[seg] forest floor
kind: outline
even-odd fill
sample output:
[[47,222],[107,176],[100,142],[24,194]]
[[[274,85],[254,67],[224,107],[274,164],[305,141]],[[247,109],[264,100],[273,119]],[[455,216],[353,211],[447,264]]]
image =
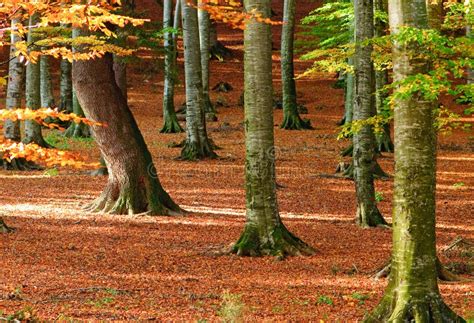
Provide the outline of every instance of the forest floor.
[[[310,119],[315,129],[310,131],[285,131],[278,128],[282,120],[282,110],[275,110],[276,155],[279,205],[283,220],[292,232],[317,249],[317,253],[310,257],[292,257],[280,262],[270,258],[244,258],[227,255],[217,256],[216,251],[227,248],[238,239],[244,224],[244,159],[243,108],[237,105],[243,88],[242,32],[219,26],[220,40],[234,52],[234,57],[223,62],[212,61],[211,86],[223,80],[234,87],[230,93],[211,93],[213,101],[220,100],[227,106],[218,108],[218,121],[207,124],[210,136],[220,148],[218,159],[195,162],[178,161],[179,149],[168,147],[169,143],[182,141],[184,134],[168,135],[158,133],[162,123],[161,112],[162,76],[159,66],[146,60],[131,67],[130,104],[154,158],[161,181],[168,192],[189,214],[177,217],[117,216],[84,213],[80,207],[99,195],[107,179],[85,175],[83,171],[62,168],[57,171],[15,172],[0,171],[0,213],[16,232],[0,235],[0,311],[9,314],[22,310],[41,319],[116,320],[216,320],[241,316],[246,320],[355,321],[360,319],[377,304],[387,283],[386,279],[374,280],[371,275],[389,259],[392,233],[389,229],[361,229],[354,224],[355,210],[354,185],[352,181],[330,177],[340,160],[339,151],[348,145],[348,141],[337,142],[337,123],[343,113],[343,89],[333,89],[334,75],[321,74],[315,78],[298,80],[298,100],[310,110],[304,117]],[[455,131],[439,138],[437,208],[437,242],[441,261],[458,269],[473,261],[471,252],[442,252],[457,236],[474,241],[474,133]],[[446,302],[457,312],[467,318],[474,318],[474,284],[470,282],[440,283],[440,288]],[[92,140],[66,140],[51,131],[46,137],[60,148],[77,150],[94,161],[98,158],[98,150]],[[381,200],[379,206],[385,217],[391,222],[392,180],[376,182],[376,189]],[[388,173],[393,174],[393,154],[384,154],[379,163]],[[279,89],[279,51],[274,51],[274,88]],[[298,7],[300,17],[316,6],[313,1]],[[177,106],[184,102],[182,82],[176,100]],[[310,66],[308,62],[297,61],[298,73]],[[278,20],[283,9],[274,1]],[[274,43],[278,44],[279,30],[275,27]],[[155,11],[153,0],[145,4]],[[444,105],[453,106],[451,98]],[[463,107],[452,107],[459,112]]]

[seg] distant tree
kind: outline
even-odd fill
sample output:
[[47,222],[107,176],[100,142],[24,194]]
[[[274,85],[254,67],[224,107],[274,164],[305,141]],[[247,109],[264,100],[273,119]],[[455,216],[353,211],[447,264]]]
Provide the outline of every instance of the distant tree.
[[[41,108],[41,92],[40,75],[41,71],[39,62],[32,62],[26,66],[26,107],[33,110]],[[25,123],[25,136],[23,140],[24,143],[34,143],[43,147],[51,147],[44,139],[42,135],[42,130],[40,124],[33,120],[27,120]],[[28,43],[34,46],[34,43],[39,40],[38,36],[34,29],[35,28],[30,28],[28,34]],[[40,17],[39,13],[33,13],[30,18],[29,23],[30,26],[34,26],[40,21]]]
[[71,77],[72,69],[72,64],[66,59],[61,59],[60,66],[60,99],[59,110],[62,111],[73,112],[72,93],[72,81]]
[[294,72],[294,44],[295,24],[296,0],[284,0],[284,11],[282,32],[281,39],[281,64],[282,86],[282,96],[284,117],[281,128],[291,130],[308,129],[312,128],[309,120],[302,120],[298,112],[295,77]]
[[[246,222],[243,232],[238,240],[232,248],[232,252],[242,256],[251,256],[272,255],[282,258],[289,255],[308,255],[313,254],[314,250],[294,235],[285,227],[280,218],[277,201],[275,178],[274,135],[272,73],[271,29],[269,24],[253,18],[247,22],[244,34],[244,40],[245,116],[244,122],[246,151],[245,174],[246,200]],[[271,0],[245,0],[245,11],[258,13],[265,17],[270,17]]]
[[204,107],[200,48],[200,44],[197,8],[197,0],[192,1],[181,0],[183,33],[184,43],[185,76],[186,98],[186,139],[181,154],[181,159],[192,160],[217,157],[213,150],[213,144],[209,139],[207,133]]
[[[372,45],[365,44],[372,39],[374,35],[373,23],[374,19],[374,11],[373,0],[355,0],[355,40],[356,44],[355,53],[355,86],[353,114],[353,121],[360,121],[367,120],[376,115],[375,96],[375,72],[372,57]],[[353,134],[353,154],[354,174],[357,202],[357,211],[356,218],[359,225],[363,227],[373,227],[387,224],[377,207],[375,198],[374,175],[373,171],[376,166],[377,151],[376,150],[376,141],[372,125],[366,124],[358,131]]]
[[[173,33],[171,32],[173,17],[172,13],[173,7],[173,0],[163,0],[163,11],[164,49],[165,53],[164,66],[164,79],[163,102],[163,126],[160,131],[162,133],[177,133],[184,132],[177,119],[174,103],[174,90],[178,72],[176,62],[177,51],[175,33],[176,35],[176,27]],[[179,8],[180,0],[177,0],[176,6]],[[174,14],[179,16],[179,10]]]
[[[371,322],[466,322],[445,304],[438,289],[435,227],[436,153],[436,130],[434,124],[436,101],[428,99],[422,91],[418,90],[408,95],[399,95],[395,97],[394,109],[395,129],[395,178],[394,187],[392,267],[388,285],[384,295],[378,306],[364,321]],[[405,41],[396,40],[393,50],[394,82],[409,80],[418,75],[427,74],[430,70],[430,60],[417,53],[423,50],[414,37]],[[389,0],[390,27],[393,34],[398,36],[403,28],[428,29],[428,18],[425,0]],[[403,89],[398,85],[395,94]]]

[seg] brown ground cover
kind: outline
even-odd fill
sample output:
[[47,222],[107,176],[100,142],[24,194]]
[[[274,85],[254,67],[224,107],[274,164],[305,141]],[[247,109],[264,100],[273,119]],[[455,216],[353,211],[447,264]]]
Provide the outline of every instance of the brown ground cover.
[[[340,160],[339,153],[349,142],[336,142],[336,124],[343,112],[343,90],[333,88],[334,75],[321,74],[318,78],[298,80],[299,101],[307,106],[315,131],[282,131],[277,126],[282,120],[282,110],[275,111],[277,182],[283,186],[278,192],[280,209],[285,223],[293,232],[318,250],[313,257],[298,257],[280,261],[270,258],[243,258],[215,253],[236,241],[244,225],[244,187],[243,170],[244,158],[243,109],[237,105],[243,86],[242,33],[219,25],[220,38],[234,53],[234,58],[223,62],[212,62],[211,85],[225,80],[235,88],[229,93],[212,93],[212,99],[225,101],[229,106],[219,108],[218,121],[208,124],[210,136],[221,148],[218,159],[195,162],[176,161],[180,149],[169,148],[168,143],[181,141],[185,134],[165,135],[158,133],[162,123],[161,111],[162,75],[143,72],[146,62],[133,66],[131,76],[130,103],[154,158],[162,183],[171,196],[190,213],[181,217],[114,216],[84,213],[80,208],[100,193],[107,179],[85,175],[83,171],[60,169],[59,175],[47,176],[44,171],[23,173],[0,171],[0,213],[17,232],[0,236],[0,311],[9,314],[29,307],[39,319],[118,320],[155,319],[160,320],[219,320],[240,307],[245,320],[356,321],[377,304],[387,280],[375,280],[370,277],[390,257],[391,231],[386,229],[360,229],[354,224],[355,206],[353,181],[322,176],[332,173]],[[438,247],[441,251],[458,236],[474,240],[474,134],[456,131],[448,136],[441,136],[439,142],[437,207],[438,213]],[[460,315],[474,318],[474,284],[470,282],[440,283],[441,291],[447,303]],[[391,221],[391,204],[392,180],[377,182],[377,190],[384,197],[379,206],[385,217]],[[91,141],[71,141],[68,148],[79,150],[91,159],[98,158],[98,151]],[[457,253],[439,253],[445,263],[470,261]],[[386,153],[379,161],[386,172],[393,173],[393,156]],[[274,51],[274,89],[279,89],[279,52]],[[300,17],[316,6],[316,2],[308,1],[299,7]],[[159,8],[150,0],[142,2],[157,15]],[[176,99],[177,106],[184,101],[182,84]],[[308,67],[309,63],[297,61],[299,73]],[[276,12],[281,16],[280,1],[274,1]],[[279,31],[275,26],[274,42],[278,44]],[[446,99],[444,104],[452,106],[452,99]],[[225,293],[231,299],[223,303]]]

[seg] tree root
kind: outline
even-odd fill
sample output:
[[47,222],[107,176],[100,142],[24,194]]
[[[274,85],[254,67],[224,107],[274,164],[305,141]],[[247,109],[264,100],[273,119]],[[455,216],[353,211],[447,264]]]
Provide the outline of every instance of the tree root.
[[217,60],[222,62],[223,61],[227,58],[231,58],[233,55],[231,50],[226,47],[219,41],[217,41],[210,49],[211,59],[217,59]]
[[[354,169],[353,162],[351,162],[347,167],[345,163],[343,168],[342,166],[341,168],[341,163],[339,163],[336,169],[336,173],[342,173],[341,176],[348,179],[354,180]],[[374,179],[388,180],[391,176],[384,172],[378,162],[375,162],[375,163],[373,167],[373,173]]]
[[408,295],[398,293],[396,289],[392,287],[386,294],[373,313],[369,314],[364,318],[364,322],[368,323],[377,322],[414,322],[418,323],[431,322],[447,322],[452,323],[467,322],[451,310],[444,302],[438,292],[428,292],[421,298],[412,298]]
[[15,230],[11,228],[6,225],[2,218],[0,218],[0,233],[10,233],[14,231]]
[[166,134],[173,133],[180,133],[185,132],[179,123],[177,118],[176,115],[173,117],[168,117],[165,121],[161,130],[160,129],[160,133],[168,133]]
[[[438,277],[439,280],[446,282],[453,282],[464,281],[464,279],[463,278],[456,275],[451,272],[443,265],[439,259],[438,257],[436,261],[436,262]],[[372,277],[375,279],[385,278],[389,276],[391,269],[391,262],[389,259],[389,261],[385,263],[381,269],[377,270],[375,274]]]
[[377,150],[380,152],[394,153],[394,145],[390,137],[389,131],[390,131],[386,124],[386,126],[384,127],[384,131],[380,134],[376,136],[377,146]]
[[203,143],[199,146],[197,142],[191,142],[187,139],[181,152],[180,159],[185,160],[193,161],[198,160],[209,158],[216,158],[217,154],[213,151],[212,144],[208,138],[207,142]]
[[309,130],[314,129],[311,125],[311,124],[310,120],[306,119],[302,119],[298,114],[289,114],[284,116],[284,119],[280,127],[281,129],[292,130],[302,130],[304,129]]
[[[390,227],[376,206],[370,211],[368,215],[363,216],[359,214],[360,210],[358,209],[357,211],[356,224],[363,228],[383,227],[385,228]],[[360,220],[362,219],[366,219],[364,222]]]
[[32,143],[36,144],[41,147],[46,148],[54,148],[51,144],[47,143],[45,139],[41,136],[40,138],[26,138],[22,141],[24,144],[28,144]]
[[351,145],[346,148],[345,149],[341,151],[341,156],[344,157],[352,157],[353,153],[353,149],[354,147],[352,143],[351,144]]
[[44,169],[44,168],[32,162],[27,160],[24,158],[14,158],[9,161],[5,160],[0,160],[0,165],[2,165],[5,170],[23,171],[40,170]]
[[284,225],[280,223],[272,231],[262,236],[258,229],[254,226],[246,225],[244,231],[238,241],[231,248],[230,253],[233,253],[239,256],[249,256],[253,257],[258,256],[274,256],[278,259],[283,259],[288,256],[307,256],[315,254],[315,249],[314,249],[292,234]]
[[64,131],[63,136],[69,138],[87,138],[91,137],[91,132],[89,126],[85,124],[80,123],[80,124],[75,123],[71,123],[71,125]]

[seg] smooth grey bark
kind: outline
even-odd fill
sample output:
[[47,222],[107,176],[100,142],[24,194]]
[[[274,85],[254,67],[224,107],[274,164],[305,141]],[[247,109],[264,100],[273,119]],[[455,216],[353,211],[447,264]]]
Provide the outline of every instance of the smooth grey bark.
[[[374,35],[373,24],[374,14],[373,0],[355,0],[354,4],[355,12],[355,40],[356,44],[355,55],[355,74],[354,121],[363,121],[368,119],[376,114],[375,105],[375,74],[374,67],[371,56],[373,49],[371,45],[365,44],[368,40],[372,39]],[[354,174],[357,202],[356,220],[359,226],[364,227],[373,227],[387,224],[377,207],[375,197],[375,191],[373,171],[376,164],[376,156],[375,137],[372,126],[368,125],[364,125],[359,131],[353,134],[353,152]]]
[[[393,240],[391,268],[389,282],[384,295],[376,309],[366,318],[365,322],[466,322],[445,304],[440,294],[437,281],[438,276],[437,267],[435,223],[436,203],[435,195],[436,189],[436,133],[434,124],[437,102],[426,101],[420,93],[414,93],[409,98],[399,97],[394,104],[395,134],[395,169],[393,211]],[[401,26],[425,29],[429,27],[425,0],[389,0],[389,16],[391,32],[397,34]],[[424,74],[430,71],[430,62],[416,54],[420,45],[415,42],[407,43],[396,42],[393,47],[394,82],[422,73]]]
[[[163,0],[163,14],[164,44],[165,57],[164,60],[164,79],[163,102],[163,126],[160,132],[163,133],[177,133],[184,132],[177,119],[174,103],[174,89],[178,74],[176,61],[177,51],[175,34],[168,31],[172,26],[171,24],[173,19],[172,14],[173,4],[172,0]],[[180,0],[178,0],[176,6],[179,6]]]
[[[217,112],[211,101],[209,91],[209,77],[210,71],[209,67],[210,55],[210,28],[211,22],[209,13],[205,10],[199,9],[198,12],[199,36],[201,59],[202,80],[203,88],[203,99],[204,109],[205,113],[209,113],[215,115]],[[203,1],[202,0],[198,0],[198,5],[201,5]]]
[[41,107],[44,108],[50,108],[55,107],[55,103],[53,91],[53,87],[51,74],[50,67],[50,57],[46,55],[42,55],[40,58],[40,85]]
[[145,213],[151,215],[170,215],[183,212],[161,186],[151,155],[135,120],[115,80],[113,69],[113,58],[111,54],[106,54],[103,58],[84,61],[76,61],[73,65],[73,85],[76,91],[78,99],[88,119],[100,122],[107,123],[108,127],[93,126],[96,141],[103,156],[109,172],[108,182],[102,194],[86,209],[91,211],[104,212],[115,214],[138,214]]
[[216,155],[213,150],[213,146],[207,135],[203,96],[202,77],[200,51],[197,6],[196,0],[188,2],[187,0],[181,0],[182,18],[184,49],[186,101],[186,140],[183,148],[181,152],[181,158],[187,160],[194,160],[206,158],[214,158]]
[[[21,63],[15,55],[16,51],[15,44],[22,39],[15,33],[13,31],[11,34],[10,58],[9,65],[8,80],[6,96],[6,108],[10,110],[18,109],[22,107],[22,95],[24,87],[24,80],[23,78],[25,69],[24,64]],[[4,123],[4,138],[19,142],[21,140],[20,121],[12,121],[7,119]],[[12,19],[11,25],[13,26],[20,22],[18,19]]]
[[60,100],[59,111],[73,112],[72,89],[72,65],[67,59],[62,59],[60,63]]
[[284,118],[280,128],[290,130],[311,129],[310,120],[302,120],[299,115],[297,107],[296,86],[294,71],[294,42],[295,24],[296,0],[284,0],[284,11],[281,41],[281,66],[282,88],[283,114],[284,114]]
[[[34,110],[41,108],[41,98],[40,69],[40,63],[30,63],[26,67],[26,88],[25,92],[26,94],[26,108]],[[43,138],[40,124],[33,120],[27,120],[25,123],[25,135],[23,141],[25,144],[34,143],[43,147],[50,147]],[[38,39],[38,38],[33,29],[29,29],[27,40],[31,47]],[[38,23],[40,18],[38,13],[34,13],[29,20],[29,25],[32,26]]]
[[[245,94],[245,119],[244,123],[245,131],[246,158],[245,167],[246,207],[246,223],[242,235],[232,248],[232,252],[242,256],[249,256],[272,255],[282,258],[288,255],[308,255],[313,254],[314,250],[288,231],[280,219],[277,202],[275,174],[274,134],[271,41],[271,30],[269,25],[252,19],[248,21],[244,33],[244,45],[245,49],[244,60]],[[270,14],[270,0],[245,0],[245,8],[248,13],[253,10],[268,18]]]

